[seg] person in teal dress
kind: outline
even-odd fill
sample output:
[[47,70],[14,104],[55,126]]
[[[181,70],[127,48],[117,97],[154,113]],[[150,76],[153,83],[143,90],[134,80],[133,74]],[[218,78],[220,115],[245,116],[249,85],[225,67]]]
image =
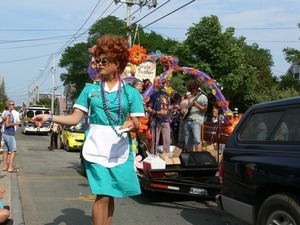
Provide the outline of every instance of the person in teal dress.
[[87,175],[91,191],[96,197],[92,211],[92,215],[93,225],[111,225],[114,211],[114,198],[118,198],[137,195],[141,193],[140,186],[134,166],[134,156],[131,147],[131,138],[128,132],[138,132],[140,124],[138,118],[145,115],[142,99],[138,90],[129,85],[122,82],[120,76],[123,72],[129,60],[129,44],[125,38],[116,35],[106,34],[98,39],[93,52],[93,58],[99,74],[99,81],[85,86],[74,105],[74,112],[70,115],[64,116],[39,114],[32,119],[38,127],[47,121],[52,121],[64,125],[76,125],[85,115],[89,115],[89,127],[87,131],[82,152]]

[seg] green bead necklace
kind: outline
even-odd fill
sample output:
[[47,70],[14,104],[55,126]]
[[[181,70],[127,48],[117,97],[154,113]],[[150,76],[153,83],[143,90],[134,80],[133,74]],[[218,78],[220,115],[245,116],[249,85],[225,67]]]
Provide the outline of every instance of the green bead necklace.
[[119,84],[117,96],[118,100],[118,109],[119,113],[118,118],[114,118],[111,113],[107,104],[106,94],[104,88],[105,84],[105,80],[103,79],[102,78],[100,86],[101,88],[101,93],[104,111],[107,117],[109,124],[118,137],[120,137],[123,135],[117,131],[114,125],[117,122],[121,121],[123,112],[122,114],[121,99],[121,90],[122,88],[121,83],[122,81],[124,93],[126,97],[128,105],[127,108],[126,118],[128,117],[129,113],[130,105],[129,101],[129,97],[128,92],[127,92],[123,81],[120,80],[120,77],[119,80]]

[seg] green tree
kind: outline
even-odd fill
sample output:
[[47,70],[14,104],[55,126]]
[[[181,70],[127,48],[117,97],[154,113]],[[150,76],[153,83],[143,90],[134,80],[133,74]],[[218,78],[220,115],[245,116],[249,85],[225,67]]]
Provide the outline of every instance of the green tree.
[[[125,37],[128,30],[124,21],[117,18],[113,16],[109,16],[95,22],[92,26],[89,31],[89,36],[86,43],[82,42],[69,47],[64,51],[60,60],[59,67],[66,68],[67,72],[60,75],[60,77],[64,85],[68,84],[74,86],[75,90],[72,94],[73,99],[77,98],[86,83],[92,82],[87,73],[88,64],[91,57],[87,50],[96,43],[97,38],[107,33],[124,36]],[[154,32],[146,33],[140,28],[139,37],[139,44],[147,49],[147,53],[154,52],[159,50],[163,53],[167,53],[169,49],[177,43],[177,42],[169,39],[165,40],[162,36],[155,33]],[[163,68],[158,65],[157,73],[159,74],[163,72]]]
[[86,43],[78,43],[71,47],[68,47],[63,53],[59,63],[59,66],[67,69],[67,72],[60,75],[61,81],[62,81],[64,85],[74,85],[75,87],[75,92],[71,94],[73,98],[77,98],[79,94],[85,85],[86,83],[90,83],[91,81],[87,73],[87,70],[90,59],[90,56],[87,48],[92,47]]
[[43,105],[48,108],[51,108],[51,99],[49,98],[44,98],[42,99],[41,99],[35,104],[39,105]]

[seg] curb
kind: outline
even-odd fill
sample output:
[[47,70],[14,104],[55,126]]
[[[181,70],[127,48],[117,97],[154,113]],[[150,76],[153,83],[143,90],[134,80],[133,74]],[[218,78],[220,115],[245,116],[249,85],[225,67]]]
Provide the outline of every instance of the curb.
[[24,225],[23,213],[22,210],[20,193],[19,189],[19,185],[16,172],[10,175],[11,191],[11,218],[12,218],[14,222],[13,224],[16,225]]
[[2,188],[6,189],[6,193],[4,198],[0,201],[3,201],[5,205],[10,207],[10,210],[11,214],[10,219],[12,219],[14,225],[22,225],[26,224],[24,222],[22,210],[20,195],[19,186],[17,177],[17,173],[11,173],[1,171],[0,174],[0,180],[1,184],[0,188]]

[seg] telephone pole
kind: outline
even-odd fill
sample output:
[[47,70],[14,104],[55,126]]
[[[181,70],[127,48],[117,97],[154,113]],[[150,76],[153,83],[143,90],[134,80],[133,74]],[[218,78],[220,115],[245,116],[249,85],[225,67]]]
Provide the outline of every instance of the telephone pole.
[[55,55],[53,55],[53,59],[51,60],[53,60],[52,73],[52,87],[51,102],[51,114],[54,114],[54,104],[55,90],[55,86],[54,88],[55,82]]
[[[126,21],[127,27],[130,27],[132,23],[131,10],[133,5],[138,5],[141,7],[148,6],[149,8],[154,7],[156,7],[157,3],[157,0],[114,0],[116,5],[117,4],[120,2],[126,3],[127,5]],[[131,32],[128,28],[127,35],[128,41],[131,47],[132,43],[132,39]]]

